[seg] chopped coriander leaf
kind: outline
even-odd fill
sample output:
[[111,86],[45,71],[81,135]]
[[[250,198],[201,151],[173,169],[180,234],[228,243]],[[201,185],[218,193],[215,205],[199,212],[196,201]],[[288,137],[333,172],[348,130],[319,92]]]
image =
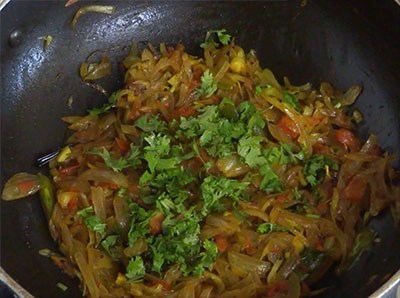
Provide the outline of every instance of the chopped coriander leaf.
[[122,187],[118,190],[117,195],[117,196],[123,198],[125,196],[127,189],[123,187]]
[[265,122],[261,115],[258,113],[254,113],[250,118],[248,121],[247,127],[249,131],[257,135],[261,135],[265,134],[261,131],[263,130],[265,126]]
[[238,147],[238,153],[251,168],[253,168],[264,163],[265,163],[265,158],[261,156],[261,153],[260,144],[263,139],[262,137],[258,136],[244,136],[239,140]]
[[89,115],[94,116],[105,113],[106,112],[110,110],[114,107],[116,106],[117,100],[117,96],[119,91],[117,91],[113,93],[112,94],[108,99],[108,103],[104,104],[102,107],[93,109],[88,111],[89,113]]
[[216,43],[212,37],[213,34],[217,34],[217,36],[221,44],[226,45],[228,45],[231,39],[231,35],[228,34],[226,29],[222,29],[218,30],[211,30],[206,33],[205,41],[199,45],[201,46],[199,47],[205,48],[210,45],[213,44],[218,47],[218,43]]
[[298,161],[303,161],[305,157],[305,153],[303,148],[297,153],[293,153],[293,146],[281,142],[280,145],[282,154],[286,154],[288,162],[295,163],[300,162]]
[[130,282],[136,282],[143,279],[143,278],[145,274],[145,269],[144,265],[143,260],[140,256],[136,256],[130,260],[128,265],[126,269],[126,274],[125,274],[129,281]]
[[338,164],[326,156],[325,155],[315,154],[310,159],[306,161],[303,169],[303,173],[305,177],[307,182],[314,188],[321,184],[325,176],[326,171],[325,167],[326,165],[330,167],[334,170],[338,170]]
[[282,191],[281,186],[282,182],[269,165],[269,164],[265,163],[260,169],[259,172],[263,178],[261,183],[260,185],[260,189],[265,191],[267,194],[272,193],[280,192]]
[[240,120],[243,121],[247,121],[252,115],[256,113],[256,109],[254,105],[254,104],[249,101],[245,101],[241,103],[240,103],[237,108],[240,113]]
[[305,216],[309,218],[317,219],[321,218],[321,215],[317,214],[307,213],[306,214]]
[[225,32],[228,30],[224,29],[220,29],[222,30],[215,30],[215,32],[216,32],[220,42],[224,45],[228,45],[231,39],[231,35]]
[[294,195],[296,199],[300,199],[300,197],[301,197],[299,192],[298,187],[295,187],[293,190]]
[[265,156],[269,163],[274,164],[278,164],[283,165],[289,163],[297,163],[303,160],[304,160],[305,154],[303,149],[302,149],[297,153],[293,153],[293,146],[284,143],[280,143],[280,147],[272,147],[272,146],[264,150],[263,151],[263,155]]
[[257,232],[264,234],[276,231],[288,231],[291,229],[274,223],[268,222],[260,224],[257,228]]
[[110,251],[110,248],[116,244],[116,240],[118,239],[119,235],[109,235],[111,236],[107,236],[101,243],[103,247],[108,254],[109,255],[113,258],[115,259],[116,258],[115,254]]
[[101,151],[96,148],[86,153],[91,154],[97,155],[101,157],[102,157],[106,165],[111,168],[116,172],[119,172],[126,168],[131,167],[135,167],[141,164],[141,162],[140,157],[141,153],[138,147],[136,147],[132,142],[130,145],[130,152],[124,157],[122,157],[117,160],[113,159],[110,154],[106,148],[102,148],[103,150]]
[[146,235],[150,233],[149,221],[155,210],[150,211],[146,211],[144,208],[140,207],[137,203],[134,202],[129,205],[130,210],[130,214],[132,218],[131,226],[128,235],[128,244],[130,248],[135,243],[138,238],[142,238],[146,237]]
[[95,212],[94,211],[93,205],[89,207],[85,208],[77,212],[78,215],[84,218],[84,222],[86,226],[90,229],[95,232],[97,232],[102,236],[100,237],[104,238],[106,234],[106,228],[107,228],[106,224],[102,223],[100,219],[100,218],[95,215],[90,214]]
[[219,111],[221,115],[222,116],[230,120],[237,121],[239,117],[238,112],[236,109],[234,102],[230,99],[226,97],[224,97],[220,103],[219,106]]
[[203,210],[202,208],[201,214],[205,216],[214,211],[224,211],[226,207],[221,200],[222,198],[226,197],[232,200],[234,205],[240,200],[246,200],[246,189],[249,184],[248,182],[241,182],[237,180],[233,179],[229,179],[224,177],[218,177],[210,175],[211,176],[206,177],[200,187],[201,189],[202,197],[204,201]]
[[201,251],[201,244],[199,236],[200,232],[200,227],[199,223],[201,219],[192,209],[183,212],[181,218],[173,217],[172,214],[166,217],[162,223],[162,233],[152,238],[147,238],[150,244],[153,260],[153,270],[159,273],[164,265],[179,264],[184,275],[186,276],[193,272],[194,268],[192,266],[198,257]]
[[293,94],[287,91],[283,91],[283,102],[287,103],[297,111],[301,113],[301,108],[298,102],[298,101],[297,97]]
[[197,96],[199,97],[203,95],[208,98],[209,97],[217,91],[217,86],[214,82],[214,76],[210,71],[208,68],[207,70],[205,70],[201,78],[201,87],[195,89]]
[[274,165],[279,163],[282,165],[287,163],[286,156],[284,156],[283,157],[282,152],[278,147],[272,146],[263,150],[263,154],[269,163]]
[[375,238],[377,234],[373,229],[366,227],[356,236],[354,245],[351,252],[348,254],[344,260],[343,264],[340,265],[338,269],[339,272],[344,272],[342,271],[348,270],[356,263],[364,251],[371,247]]
[[200,276],[203,272],[204,270],[209,268],[215,261],[218,256],[219,255],[217,246],[215,242],[210,240],[204,240],[203,245],[204,251],[200,253],[200,259],[197,263],[193,270],[193,274],[196,276]]
[[159,117],[152,115],[151,116],[147,115],[142,115],[144,116],[140,116],[135,122],[134,125],[143,131],[146,132],[162,133],[167,131],[167,127],[165,122],[159,119]]
[[269,88],[273,87],[269,84],[259,84],[255,86],[256,93],[257,95],[261,95],[262,89],[263,87],[268,88]]
[[69,288],[65,285],[61,283],[57,283],[57,287],[61,289],[63,291],[67,291],[68,289]]

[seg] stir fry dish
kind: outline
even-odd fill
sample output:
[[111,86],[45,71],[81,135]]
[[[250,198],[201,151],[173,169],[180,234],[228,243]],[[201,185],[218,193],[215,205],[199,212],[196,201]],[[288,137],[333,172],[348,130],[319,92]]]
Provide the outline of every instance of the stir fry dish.
[[[39,252],[49,257],[68,274],[79,278],[85,297],[295,297],[316,295],[324,290],[312,286],[332,267],[339,274],[352,266],[379,235],[368,226],[370,219],[389,207],[397,223],[400,212],[400,189],[394,183],[399,174],[389,165],[393,159],[379,146],[374,135],[361,142],[354,133],[356,124],[363,120],[360,112],[347,112],[361,92],[361,86],[353,86],[343,93],[324,81],[315,89],[310,83],[294,87],[286,77],[280,84],[270,70],[261,67],[254,51],[246,53],[225,30],[209,31],[202,46],[205,55],[201,58],[186,53],[183,45],[167,46],[162,42],[158,49],[151,45],[140,53],[134,45],[122,64],[126,71],[124,87],[110,95],[107,103],[83,116],[63,117],[73,132],[58,156],[49,163],[51,177],[22,173],[13,176],[5,185],[2,196],[4,200],[18,199],[39,192],[52,238],[59,244],[60,254],[44,249]],[[81,75],[84,80],[95,80],[111,70],[106,56],[100,63],[82,64]]]

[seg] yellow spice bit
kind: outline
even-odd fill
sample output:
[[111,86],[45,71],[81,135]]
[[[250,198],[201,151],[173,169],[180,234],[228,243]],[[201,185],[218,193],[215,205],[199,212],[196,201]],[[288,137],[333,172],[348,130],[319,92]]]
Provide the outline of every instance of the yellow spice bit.
[[296,253],[299,254],[303,251],[305,246],[304,245],[303,241],[302,240],[299,236],[295,236],[292,241],[293,246]]
[[242,73],[246,71],[246,63],[244,58],[240,57],[234,57],[230,63],[230,68],[233,72],[238,73]]
[[174,92],[180,81],[179,80],[178,74],[177,74],[173,76],[168,80],[168,82],[171,86],[170,92]]
[[330,170],[328,165],[325,165],[326,176],[329,178],[331,178],[330,174]]
[[68,204],[72,198],[76,197],[77,195],[77,193],[75,192],[63,192],[57,195],[57,200],[61,207],[63,208],[67,208]]
[[65,146],[67,147],[64,147],[60,153],[57,157],[57,159],[56,157],[57,162],[61,163],[67,160],[67,159],[71,153],[71,150],[69,146]]
[[283,260],[279,259],[280,260],[276,260],[267,277],[268,284],[269,283],[275,278],[273,277],[275,277],[278,270],[283,262]]
[[142,296],[143,294],[143,292],[141,288],[141,285],[137,283],[131,283],[131,286],[130,293],[135,296]]
[[126,283],[127,282],[127,278],[122,273],[118,273],[118,275],[115,282],[118,286],[120,286]]
[[87,162],[87,166],[91,169],[96,169],[97,167],[89,162]]

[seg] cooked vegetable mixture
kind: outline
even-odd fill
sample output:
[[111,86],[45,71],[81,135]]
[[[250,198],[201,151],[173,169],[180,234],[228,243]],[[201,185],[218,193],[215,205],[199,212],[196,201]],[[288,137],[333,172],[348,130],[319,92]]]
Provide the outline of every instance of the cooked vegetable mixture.
[[[39,191],[51,233],[64,257],[46,250],[41,251],[67,273],[79,278],[85,296],[92,297],[294,297],[313,295],[322,291],[311,286],[333,265],[339,273],[350,268],[378,235],[367,226],[370,219],[389,206],[397,222],[400,212],[400,189],[392,184],[397,174],[389,164],[392,158],[378,146],[373,134],[364,143],[354,135],[354,125],[363,119],[359,111],[349,115],[346,110],[360,94],[361,87],[353,86],[343,93],[324,82],[316,90],[309,83],[295,87],[285,77],[281,86],[270,70],[261,68],[253,50],[246,54],[225,30],[209,31],[201,47],[205,50],[203,59],[184,52],[184,46],[168,47],[162,43],[157,50],[151,45],[139,54],[134,44],[129,55],[122,63],[126,70],[124,87],[111,95],[107,103],[83,116],[64,117],[73,133],[67,140],[67,145],[50,164],[50,179],[43,175],[17,174],[8,181],[3,191],[3,199],[10,200],[24,197]],[[83,64],[81,70],[82,80],[94,80],[109,72],[111,65],[106,56],[99,64]]]

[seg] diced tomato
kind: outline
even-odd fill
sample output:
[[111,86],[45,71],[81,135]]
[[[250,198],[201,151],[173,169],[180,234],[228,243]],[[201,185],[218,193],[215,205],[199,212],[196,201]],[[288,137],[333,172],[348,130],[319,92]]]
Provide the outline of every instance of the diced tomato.
[[286,134],[292,138],[292,139],[296,139],[298,137],[299,133],[298,127],[297,126],[295,122],[289,117],[285,115],[277,122],[277,126],[281,128],[284,132]]
[[53,256],[52,259],[55,264],[61,269],[64,269],[64,265],[60,258],[55,256]]
[[191,94],[195,88],[200,86],[200,79],[197,79],[193,78],[195,79],[191,80],[188,86],[188,91],[187,89],[188,94]]
[[381,147],[377,145],[373,146],[369,151],[370,154],[372,155],[381,156],[383,151]]
[[287,281],[281,281],[273,283],[272,283],[267,286],[267,298],[271,298],[278,297],[278,295],[282,294],[286,294],[289,288],[289,285]]
[[92,154],[87,154],[87,158],[86,156],[88,162],[92,163],[92,164],[96,162],[103,162],[103,160],[100,156]]
[[204,72],[202,68],[198,67],[194,72],[193,75],[193,79],[198,81],[200,83],[201,76],[202,76]]
[[159,212],[151,218],[149,222],[150,227],[151,231],[152,234],[155,235],[161,232],[162,227],[162,223],[165,217],[164,216],[162,213]]
[[366,183],[362,178],[356,176],[351,179],[349,183],[344,190],[344,194],[346,198],[355,201],[361,201],[365,193],[367,184]]
[[214,238],[219,252],[222,253],[228,248],[229,244],[226,237],[223,235],[220,234],[214,237]]
[[108,183],[104,186],[112,190],[118,190],[121,188],[117,185],[118,184]]
[[196,114],[196,110],[188,105],[188,104],[183,105],[183,106],[176,110],[176,113],[179,117],[182,116],[186,118],[187,118]]
[[156,285],[161,284],[163,286],[163,290],[168,291],[170,290],[170,283],[168,281],[160,280],[152,280],[154,281],[150,281],[151,286],[152,285]]
[[302,295],[304,292],[305,296],[308,296],[309,292],[310,294],[310,289],[308,285],[304,282],[302,282],[301,285],[301,291]]
[[313,147],[313,153],[320,154],[327,154],[329,151],[329,147],[325,144],[321,142],[317,142],[313,145],[312,149]]
[[287,197],[283,195],[279,195],[276,199],[275,201],[278,203],[282,204],[286,202],[287,198]]
[[134,194],[137,194],[137,196],[140,192],[139,184],[137,183],[131,183],[133,184],[129,184],[127,190],[128,188],[128,191]]
[[73,196],[75,197],[72,197],[68,203],[68,209],[71,213],[74,210],[77,205],[78,200],[78,196]]
[[181,53],[185,52],[184,51],[184,47],[183,44],[179,44],[176,46],[176,50]]
[[323,251],[323,242],[321,238],[319,237],[317,237],[315,242],[314,245],[315,249],[320,250],[318,251]]
[[216,105],[220,104],[221,100],[221,98],[214,94],[208,99],[211,99],[214,105]]
[[174,47],[170,46],[168,46],[167,49],[167,51],[169,55],[170,56],[174,53],[175,49]]
[[92,139],[92,131],[88,129],[84,130],[80,130],[78,131],[74,134],[76,138],[80,141],[84,142],[85,141],[90,141],[88,140]]
[[127,142],[124,140],[117,137],[115,139],[116,143],[122,154],[126,154],[130,149],[130,148]]
[[69,176],[74,174],[77,170],[78,169],[80,168],[80,164],[78,163],[74,163],[76,164],[68,165],[66,166],[61,168],[58,173]]
[[107,188],[111,190],[119,190],[120,188],[117,184],[102,182],[96,182],[95,180],[94,184],[95,186],[99,186],[105,188]]
[[130,120],[134,120],[138,118],[141,114],[140,107],[141,109],[141,104],[139,103],[134,103],[132,106],[131,110],[129,114],[129,118]]
[[350,125],[349,120],[344,114],[342,111],[337,111],[336,116],[334,119],[334,124],[335,124],[341,127],[349,127]]
[[322,202],[318,204],[316,208],[317,208],[317,209],[321,214],[325,214],[327,211],[328,210],[328,206],[326,202]]
[[18,189],[22,194],[27,195],[36,184],[34,181],[26,180],[21,182],[17,185]]
[[338,142],[339,142],[350,149],[351,151],[352,152],[357,151],[359,147],[359,141],[357,137],[349,130],[347,129],[341,128],[336,132],[335,136]]
[[255,250],[252,244],[251,240],[249,236],[245,235],[245,245],[246,253],[249,255],[253,255],[255,252]]
[[310,116],[307,118],[312,126],[318,125],[321,121],[318,117],[312,116]]
[[203,147],[198,146],[199,152],[201,157],[204,162],[208,162],[210,158],[209,156]]

